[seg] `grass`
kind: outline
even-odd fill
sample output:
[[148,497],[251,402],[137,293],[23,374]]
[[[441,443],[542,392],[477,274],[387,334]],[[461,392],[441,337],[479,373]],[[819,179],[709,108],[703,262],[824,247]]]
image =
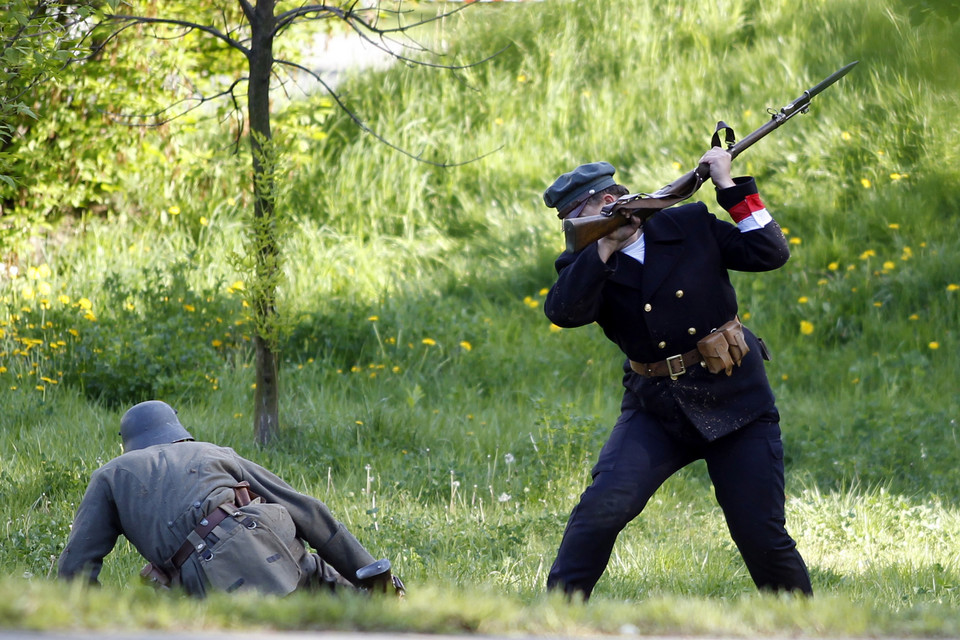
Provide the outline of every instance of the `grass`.
[[[352,104],[378,133],[430,159],[451,162],[491,154],[467,165],[442,169],[389,152],[334,113],[322,121],[324,136],[296,136],[315,97],[278,115],[277,136],[294,142],[283,210],[287,218],[281,439],[268,450],[253,445],[250,333],[230,257],[243,238],[236,214],[250,197],[233,183],[207,198],[194,198],[191,179],[131,191],[141,214],[122,205],[44,240],[16,278],[0,277],[0,501],[5,506],[0,539],[0,627],[35,629],[336,629],[498,633],[863,636],[960,634],[960,577],[957,451],[960,234],[949,218],[957,203],[955,18],[930,3],[854,0],[691,3],[609,1],[587,13],[566,2],[476,5],[449,22],[449,60],[467,61],[511,45],[489,63],[447,75],[402,67],[355,78],[347,87]],[[793,258],[777,273],[736,277],[742,313],[775,352],[767,371],[778,395],[787,453],[788,525],[809,564],[817,597],[811,601],[757,594],[724,527],[702,464],[672,477],[619,539],[614,558],[589,605],[567,605],[542,591],[565,522],[618,410],[620,356],[596,328],[554,331],[540,310],[563,241],[539,194],[556,175],[582,162],[607,158],[633,190],[655,190],[692,166],[720,118],[744,134],[763,124],[765,107],[779,107],[852,58],[862,61],[852,74],[814,100],[810,114],[793,120],[737,159],[736,170],[757,176],[765,201],[789,234]],[[213,598],[201,604],[150,591],[134,579],[142,560],[124,543],[108,558],[99,592],[57,583],[51,575],[90,472],[118,453],[118,416],[139,394],[163,394],[198,438],[229,445],[328,503],[375,555],[391,557],[410,589],[406,603],[296,596],[283,600]],[[216,163],[219,177],[246,166],[243,158]],[[210,145],[216,132],[202,131],[182,144]]]

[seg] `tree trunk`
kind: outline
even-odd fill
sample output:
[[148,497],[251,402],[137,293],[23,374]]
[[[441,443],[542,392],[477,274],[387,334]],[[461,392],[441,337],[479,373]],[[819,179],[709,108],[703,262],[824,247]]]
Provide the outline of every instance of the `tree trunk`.
[[272,160],[270,106],[270,79],[273,62],[272,46],[275,23],[274,10],[275,0],[258,0],[255,8],[249,16],[252,36],[249,57],[248,108],[254,180],[254,222],[256,238],[252,243],[255,253],[255,282],[253,288],[253,310],[256,328],[254,337],[256,373],[254,428],[256,441],[262,445],[271,442],[279,428],[279,397],[278,362],[275,350],[275,322],[279,249],[275,221],[275,174]]

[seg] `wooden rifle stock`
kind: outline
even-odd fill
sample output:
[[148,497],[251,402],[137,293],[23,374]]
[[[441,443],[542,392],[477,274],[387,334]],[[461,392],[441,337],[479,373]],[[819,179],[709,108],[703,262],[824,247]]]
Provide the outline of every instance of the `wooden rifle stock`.
[[[657,212],[692,196],[709,176],[709,164],[702,164],[652,194],[642,193],[625,195],[602,209],[600,215],[562,220],[567,252],[578,252],[630,221],[625,212],[644,221]],[[847,74],[859,61],[855,61],[843,67],[778,111],[768,110],[771,115],[771,119],[737,143],[733,142],[732,129],[720,121],[712,142],[715,147],[719,145],[719,130],[727,130],[728,151],[734,159],[743,151],[794,116],[808,111],[812,98]]]

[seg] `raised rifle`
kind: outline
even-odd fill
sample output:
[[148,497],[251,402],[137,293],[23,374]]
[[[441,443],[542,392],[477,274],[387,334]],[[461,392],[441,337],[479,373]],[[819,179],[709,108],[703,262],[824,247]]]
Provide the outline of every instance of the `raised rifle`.
[[[697,191],[709,176],[710,171],[708,163],[702,163],[696,168],[653,193],[641,193],[624,195],[614,202],[602,208],[599,215],[567,219],[562,222],[567,251],[577,252],[629,222],[626,212],[645,221],[656,212],[689,198]],[[720,146],[719,132],[726,131],[727,150],[733,158],[796,115],[807,112],[812,99],[848,73],[859,61],[854,61],[841,68],[778,111],[768,110],[772,117],[769,121],[738,142],[734,141],[733,130],[723,122],[719,122],[712,140],[712,146]]]

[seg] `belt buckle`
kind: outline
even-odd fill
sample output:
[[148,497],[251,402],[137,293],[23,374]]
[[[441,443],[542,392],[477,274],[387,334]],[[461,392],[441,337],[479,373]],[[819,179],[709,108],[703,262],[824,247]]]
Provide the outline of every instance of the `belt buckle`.
[[[667,369],[671,380],[676,380],[681,375],[686,374],[686,368],[682,358],[682,353],[666,358]],[[676,369],[673,363],[677,363],[679,365]]]

